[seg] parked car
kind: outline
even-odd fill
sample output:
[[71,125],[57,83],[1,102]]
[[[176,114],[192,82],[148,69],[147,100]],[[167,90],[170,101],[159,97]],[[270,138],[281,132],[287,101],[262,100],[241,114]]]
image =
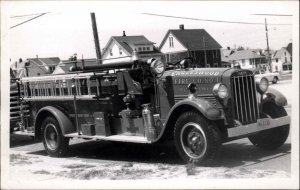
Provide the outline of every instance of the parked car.
[[252,71],[255,76],[255,78],[260,78],[265,77],[268,81],[274,83],[272,84],[276,84],[278,81],[279,79],[280,81],[280,76],[278,72],[274,72],[274,73],[267,71],[263,69],[256,69],[252,70]]

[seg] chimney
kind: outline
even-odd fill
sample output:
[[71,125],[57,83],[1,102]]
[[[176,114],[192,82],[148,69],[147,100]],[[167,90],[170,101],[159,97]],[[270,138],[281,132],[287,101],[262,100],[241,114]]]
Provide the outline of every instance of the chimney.
[[126,37],[126,34],[124,30],[123,33],[123,37]]
[[230,50],[230,47],[228,45],[227,50]]
[[38,55],[36,55],[37,60],[38,59]]
[[179,29],[182,30],[184,30],[184,25],[182,23],[180,26],[179,24]]

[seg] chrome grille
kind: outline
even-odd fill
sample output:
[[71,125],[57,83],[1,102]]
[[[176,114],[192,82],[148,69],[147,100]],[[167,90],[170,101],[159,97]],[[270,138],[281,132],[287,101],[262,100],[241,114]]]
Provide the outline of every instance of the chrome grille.
[[256,91],[256,87],[253,75],[247,75],[245,76],[235,76],[231,78],[233,99],[232,99],[234,103],[234,118],[241,122],[242,124],[246,124],[256,122],[259,116],[258,103],[258,99]]

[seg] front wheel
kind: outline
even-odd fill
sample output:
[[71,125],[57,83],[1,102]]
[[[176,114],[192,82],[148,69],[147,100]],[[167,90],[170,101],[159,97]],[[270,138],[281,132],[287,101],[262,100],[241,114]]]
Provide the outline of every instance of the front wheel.
[[175,125],[174,136],[175,144],[178,152],[182,159],[187,163],[194,163],[197,165],[210,165],[216,157],[216,156],[221,144],[220,134],[218,130],[215,125],[211,123],[205,118],[201,115],[197,113],[193,112],[187,112],[180,116]]
[[48,154],[52,157],[59,157],[64,156],[67,151],[69,143],[69,138],[64,137],[60,128],[59,124],[55,118],[51,117],[47,117],[44,121],[42,125],[42,138],[45,149]]
[[[268,150],[272,150],[277,148],[284,144],[289,135],[290,125],[285,125],[271,129],[262,131],[257,134],[254,135],[249,137],[248,138],[252,144],[262,149]],[[278,106],[273,103],[268,103],[267,105],[263,107],[263,112],[274,118],[286,116],[287,114],[285,110],[282,106]]]
[[274,77],[272,83],[275,84],[278,82],[278,78],[276,77]]

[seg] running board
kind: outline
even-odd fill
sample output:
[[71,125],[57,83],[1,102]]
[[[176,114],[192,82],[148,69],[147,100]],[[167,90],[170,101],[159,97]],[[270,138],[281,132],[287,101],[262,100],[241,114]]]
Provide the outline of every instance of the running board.
[[82,135],[78,135],[78,133],[73,133],[64,135],[66,137],[71,137],[71,138],[75,137],[80,138],[84,138],[96,140],[116,141],[123,142],[141,143],[145,143],[150,144],[151,142],[152,141],[148,141],[146,137],[138,136],[119,135],[104,136],[100,136],[94,135],[96,136]]
[[34,136],[34,132],[28,131],[16,131],[12,132],[12,134],[21,135],[30,136]]

